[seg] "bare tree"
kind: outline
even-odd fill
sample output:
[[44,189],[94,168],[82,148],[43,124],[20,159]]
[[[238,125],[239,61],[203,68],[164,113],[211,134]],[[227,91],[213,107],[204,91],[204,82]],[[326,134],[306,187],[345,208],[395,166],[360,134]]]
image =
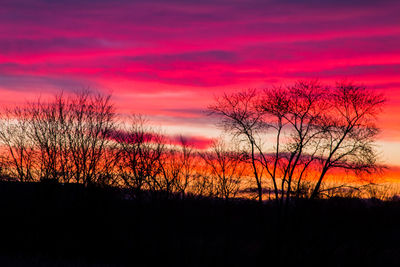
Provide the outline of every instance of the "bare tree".
[[233,150],[229,150],[226,144],[223,140],[215,140],[212,146],[210,151],[199,153],[209,168],[211,178],[215,183],[216,192],[216,196],[228,199],[232,197],[235,197],[239,190],[242,174],[243,176],[245,165],[242,159],[242,155],[238,152]]
[[30,125],[30,131],[26,133],[27,137],[31,139],[37,152],[37,165],[36,167],[39,172],[39,180],[50,180],[68,182],[70,179],[71,169],[70,158],[68,157],[69,149],[66,137],[66,131],[70,129],[65,124],[68,113],[68,109],[66,101],[62,94],[55,96],[54,100],[47,101],[43,101],[40,99],[27,105],[27,110],[31,119],[29,123]]
[[125,186],[133,190],[136,197],[140,196],[143,190],[147,185],[147,189],[152,189],[160,187],[157,177],[161,171],[159,164],[162,155],[165,148],[163,137],[148,126],[145,117],[138,115],[133,115],[131,118],[130,124],[125,126],[121,132],[117,134],[115,138],[119,145],[120,151],[118,165],[118,172]]
[[111,143],[111,136],[115,131],[115,114],[114,107],[110,101],[111,95],[105,96],[100,94],[96,94],[86,91],[78,93],[71,98],[68,104],[69,114],[67,124],[69,129],[67,132],[68,148],[73,166],[74,178],[78,183],[82,183],[87,186],[96,183],[100,173],[102,172],[105,162],[103,160]]
[[[260,172],[265,171],[266,176],[272,181],[275,197],[281,206],[288,203],[293,195],[300,196],[303,178],[311,172],[319,173],[310,197],[314,198],[318,195],[323,180],[329,170],[333,168],[339,168],[361,172],[371,172],[378,169],[376,153],[373,146],[378,130],[374,122],[384,101],[383,97],[363,87],[350,84],[342,83],[333,88],[323,86],[316,81],[306,82],[301,81],[292,86],[271,88],[262,92],[251,90],[224,96],[211,108],[212,113],[221,117],[221,125],[235,137],[241,137],[248,145],[255,178],[258,184],[259,198],[261,202],[261,177]],[[263,168],[257,172],[257,163],[261,164]]]
[[101,161],[97,175],[96,184],[103,187],[112,186],[118,187],[122,186],[119,180],[119,176],[117,171],[121,153],[117,142],[108,142],[107,147],[104,152]]
[[160,190],[164,191],[168,193],[178,193],[182,198],[186,195],[189,184],[192,180],[195,170],[195,164],[194,151],[193,146],[189,143],[187,139],[182,136],[179,136],[179,144],[170,144],[170,148],[165,150],[163,154],[160,158],[160,164],[161,172],[159,176],[160,186]]
[[178,193],[184,198],[187,193],[187,191],[194,178],[196,175],[196,170],[198,165],[197,162],[198,157],[195,153],[194,146],[184,137],[180,135],[179,141],[180,141],[179,145],[180,149],[181,159],[182,165],[180,178],[178,180],[176,185]]
[[349,83],[338,83],[335,88],[331,89],[329,100],[329,108],[324,114],[323,126],[325,130],[323,141],[323,148],[319,157],[321,165],[320,173],[315,187],[312,193],[311,198],[317,197],[320,191],[321,184],[327,173],[331,169],[336,168],[340,168],[353,171],[357,173],[367,172],[369,173],[374,172],[380,169],[377,163],[377,154],[374,145],[379,130],[375,123],[376,117],[380,112],[385,101],[383,96],[363,87]]
[[214,178],[211,174],[209,170],[209,167],[204,160],[198,160],[196,167],[196,171],[194,175],[191,183],[189,188],[191,193],[196,196],[203,197],[215,197],[217,194],[216,185],[216,181],[212,178]]
[[110,102],[110,96],[105,96],[98,94],[94,94],[88,91],[82,91],[71,96],[65,97],[61,94],[55,97],[53,101],[45,101],[39,100],[28,105],[29,111],[32,118],[30,123],[32,130],[31,136],[32,140],[35,144],[39,154],[39,160],[38,164],[41,171],[40,179],[52,179],[57,181],[61,180],[67,182],[73,179],[78,183],[82,183],[86,186],[95,183],[101,168],[103,157],[107,148],[108,138],[114,127],[114,112],[112,104]]
[[25,108],[16,107],[12,109],[6,109],[3,113],[0,122],[0,139],[4,148],[4,156],[3,158],[5,165],[10,173],[10,176],[15,177],[22,182],[31,181],[35,180],[34,169],[35,152],[33,143],[27,134],[30,132],[30,115]]
[[236,93],[230,95],[224,94],[221,98],[217,98],[215,104],[209,107],[210,114],[219,116],[221,119],[221,124],[223,128],[244,143],[249,154],[250,161],[253,171],[254,177],[257,187],[257,193],[259,202],[262,202],[263,193],[262,178],[260,174],[260,168],[257,166],[259,161],[259,155],[257,149],[260,145],[259,134],[264,132],[268,128],[263,119],[263,114],[258,107],[259,97],[257,90],[247,90],[242,92]]
[[180,178],[183,166],[183,161],[182,163],[181,158],[180,151],[176,147],[170,148],[164,150],[164,151],[159,159],[158,163],[160,167],[160,174],[154,177],[155,181],[152,184],[152,190],[160,192],[161,191],[169,197],[176,191]]
[[263,119],[269,126],[269,133],[275,136],[274,141],[270,147],[272,148],[269,156],[262,152],[263,148],[258,148],[262,157],[262,162],[269,176],[274,181],[280,180],[280,187],[275,187],[275,191],[280,191],[279,201],[282,206],[284,202],[288,203],[292,193],[299,196],[299,191],[293,193],[293,189],[300,190],[302,178],[313,165],[317,157],[317,154],[320,149],[320,140],[326,128],[321,127],[322,115],[326,109],[327,105],[324,100],[328,96],[326,89],[317,82],[299,82],[292,86],[272,88],[264,91],[259,103],[259,108],[263,111],[264,115]]

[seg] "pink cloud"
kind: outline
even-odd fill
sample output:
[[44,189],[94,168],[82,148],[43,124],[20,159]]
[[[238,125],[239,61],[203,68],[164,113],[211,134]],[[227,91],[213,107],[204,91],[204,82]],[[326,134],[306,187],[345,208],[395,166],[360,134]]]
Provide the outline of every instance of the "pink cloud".
[[[400,112],[400,79],[399,75],[400,57],[400,2],[393,0],[378,1],[362,0],[295,1],[291,0],[276,1],[244,0],[234,1],[154,0],[146,1],[132,0],[100,1],[78,0],[66,1],[3,0],[0,5],[0,85],[1,103],[25,101],[24,95],[30,97],[35,93],[49,93],[61,90],[67,91],[87,87],[113,93],[117,108],[123,113],[145,113],[158,118],[161,123],[179,125],[197,125],[201,137],[203,126],[210,122],[204,114],[190,111],[204,110],[213,100],[213,96],[225,91],[247,88],[262,88],[281,83],[289,83],[302,78],[318,78],[322,81],[329,83],[346,78],[386,92],[389,97],[388,107],[381,118],[384,131],[390,132],[381,136],[392,140],[400,135],[400,117],[395,115]],[[206,146],[207,141],[193,136],[193,142]]]

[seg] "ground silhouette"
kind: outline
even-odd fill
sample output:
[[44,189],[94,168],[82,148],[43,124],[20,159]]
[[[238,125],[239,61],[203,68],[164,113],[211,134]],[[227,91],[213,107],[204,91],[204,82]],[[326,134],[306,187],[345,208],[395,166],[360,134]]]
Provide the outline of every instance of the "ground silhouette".
[[168,200],[161,192],[145,195],[140,199],[129,199],[125,190],[113,188],[85,187],[79,184],[0,182],[0,208],[2,216],[0,232],[0,262],[2,266],[215,266],[249,266],[253,265],[264,266],[396,266],[399,262],[400,245],[398,241],[400,237],[400,201],[383,202],[376,200],[346,199],[314,200],[292,202],[290,214],[285,218],[280,218],[273,203],[266,202],[261,205],[256,201],[238,199],[234,200],[188,197],[184,199],[172,198],[168,193]]

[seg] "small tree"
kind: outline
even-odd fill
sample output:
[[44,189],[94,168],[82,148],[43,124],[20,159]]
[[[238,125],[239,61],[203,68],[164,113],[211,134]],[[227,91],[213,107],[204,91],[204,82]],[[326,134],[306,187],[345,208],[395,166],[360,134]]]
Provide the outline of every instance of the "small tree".
[[31,181],[35,180],[34,169],[35,159],[36,155],[33,142],[29,137],[27,133],[31,132],[30,123],[31,119],[30,115],[25,108],[16,107],[12,109],[6,109],[3,113],[0,122],[0,138],[1,142],[4,147],[4,157],[2,157],[5,165],[10,173],[10,176],[17,178],[21,182]]
[[39,180],[48,180],[68,182],[71,178],[71,158],[68,156],[69,150],[66,131],[70,129],[66,123],[69,110],[65,99],[61,93],[60,95],[56,95],[54,99],[49,101],[43,101],[39,98],[36,102],[32,102],[28,104],[26,109],[29,114],[30,120],[30,131],[26,133],[27,137],[34,143],[34,147],[37,152],[36,165],[37,170],[39,173]]
[[77,182],[81,182],[87,186],[96,183],[103,169],[105,163],[104,160],[107,151],[112,144],[112,135],[115,131],[115,112],[110,95],[93,94],[92,92],[83,91],[71,98],[69,102],[69,115],[67,125],[69,129],[67,132],[68,150],[70,154],[74,172],[74,178]]
[[236,151],[230,150],[227,147],[226,143],[222,140],[215,140],[212,145],[211,150],[206,152],[200,153],[201,157],[209,168],[209,172],[211,177],[215,182],[216,192],[216,196],[228,199],[236,196],[240,188],[241,178],[244,172],[245,164],[244,164],[242,155]]
[[246,150],[248,153],[254,176],[257,187],[257,194],[259,202],[262,202],[263,194],[262,177],[260,173],[260,168],[258,167],[259,157],[258,151],[260,146],[260,134],[264,132],[268,126],[263,120],[263,113],[258,108],[259,96],[257,90],[248,90],[230,95],[224,94],[221,98],[217,98],[215,104],[209,107],[210,114],[219,116],[221,119],[221,125],[225,131],[231,133],[234,137],[239,139],[241,143],[245,144]]
[[87,186],[99,182],[98,179],[103,177],[104,168],[111,158],[106,156],[106,150],[110,151],[111,140],[109,135],[114,131],[115,119],[114,109],[110,101],[110,97],[85,91],[68,96],[61,94],[57,95],[52,99],[46,101],[41,99],[28,103],[23,107],[5,111],[1,125],[0,138],[7,151],[9,163],[16,175],[21,181],[50,179],[54,181],[68,182],[74,180]]
[[160,164],[161,172],[159,176],[160,184],[163,185],[160,189],[168,193],[177,193],[183,198],[185,197],[188,188],[193,179],[194,174],[196,166],[194,150],[193,146],[189,143],[187,139],[182,136],[179,136],[179,144],[170,144],[170,148],[165,150],[162,157],[160,157]]
[[143,116],[137,115],[133,115],[129,124],[125,126],[121,132],[117,133],[114,139],[119,143],[120,157],[117,165],[118,167],[118,171],[124,185],[131,189],[136,197],[140,196],[143,190],[147,185],[147,189],[154,190],[160,187],[157,177],[161,171],[159,164],[161,158],[164,152],[165,147],[165,143],[162,136],[149,127],[147,126],[147,122]]

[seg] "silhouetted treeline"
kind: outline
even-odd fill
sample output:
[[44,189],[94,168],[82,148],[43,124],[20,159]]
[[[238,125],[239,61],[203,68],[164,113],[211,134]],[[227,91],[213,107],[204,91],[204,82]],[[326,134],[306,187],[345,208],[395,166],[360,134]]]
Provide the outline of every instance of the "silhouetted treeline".
[[3,179],[16,180],[23,182],[48,181],[59,183],[78,183],[87,186],[115,186],[129,189],[130,196],[134,198],[141,197],[143,192],[184,198],[189,195],[229,198],[246,193],[249,198],[255,194],[261,203],[266,192],[270,199],[275,199],[280,206],[288,205],[291,198],[316,198],[329,189],[324,184],[327,173],[334,169],[341,169],[359,174],[364,173],[372,174],[380,170],[374,145],[378,130],[374,120],[385,100],[382,96],[364,87],[342,82],[330,88],[317,82],[301,81],[292,86],[272,88],[262,91],[250,90],[222,96],[209,108],[211,115],[216,115],[229,138],[214,141],[208,150],[197,150],[184,136],[176,143],[149,124],[143,116],[132,115],[128,121],[123,121],[116,112],[110,96],[86,92],[69,95],[59,94],[49,100],[42,99],[3,111],[0,127],[0,139],[2,146],[1,170]]
[[252,90],[222,95],[209,109],[210,115],[217,117],[225,132],[224,138],[214,140],[208,149],[198,149],[185,137],[171,138],[139,115],[131,115],[127,121],[117,114],[110,96],[86,92],[68,95],[60,94],[49,100],[38,99],[21,106],[4,109],[0,123],[1,158],[0,209],[5,219],[0,221],[0,264],[7,266],[129,266],[133,265],[144,266],[243,266],[254,265],[293,266],[394,265],[398,263],[399,201],[385,202],[374,199],[340,199],[335,197],[369,188],[369,184],[352,184],[340,183],[330,186],[326,181],[328,173],[337,170],[362,175],[371,175],[381,170],[374,144],[378,131],[375,121],[384,102],[383,96],[361,86],[340,83],[333,87],[326,87],[316,82],[299,82],[292,86],[267,89],[262,91]]
[[183,136],[176,142],[149,125],[144,116],[132,115],[128,121],[121,122],[111,102],[110,97],[85,91],[70,95],[60,94],[49,100],[39,99],[35,102],[30,102],[25,105],[7,109],[3,111],[0,129],[0,138],[2,145],[1,171],[3,179],[25,182],[45,181],[59,183],[78,183],[87,186],[117,186],[130,189],[130,197],[139,197],[144,193],[159,194],[184,197],[188,194],[229,198],[236,195],[238,191],[243,165],[237,152],[231,151],[220,142],[215,142],[211,151],[199,151]]

